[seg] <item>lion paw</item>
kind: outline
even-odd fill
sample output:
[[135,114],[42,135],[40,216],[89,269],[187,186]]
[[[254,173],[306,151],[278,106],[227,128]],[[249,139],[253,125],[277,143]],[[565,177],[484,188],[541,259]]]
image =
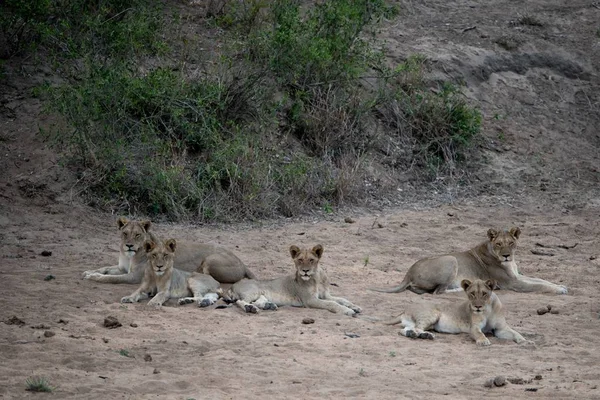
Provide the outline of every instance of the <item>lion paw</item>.
[[195,301],[191,298],[187,297],[188,298],[180,298],[178,301],[178,305],[182,305],[189,304],[193,303]]
[[254,306],[256,305],[249,304],[244,306],[246,313],[250,313],[257,314],[258,312],[258,307]]
[[163,306],[159,302],[151,301],[149,302],[148,302],[147,306],[155,309],[159,309]]
[[349,316],[353,316],[357,313],[355,311],[349,308],[348,308],[342,312],[344,313],[344,314]]
[[96,277],[98,277],[104,275],[94,271],[85,271],[82,275],[82,279],[86,279],[87,280],[92,279]]
[[133,297],[129,296],[126,296],[121,299],[121,303],[135,303],[135,301]]
[[418,338],[421,339],[434,340],[435,336],[433,333],[429,332],[423,332],[418,334]]
[[278,308],[276,304],[271,302],[268,302],[264,304],[263,310],[271,310],[276,311]]
[[566,286],[560,285],[559,285],[556,293],[559,294],[568,294],[568,290]]
[[490,343],[489,339],[485,338],[486,339],[481,339],[476,341],[476,344],[479,346],[489,346],[491,345],[491,341]]
[[350,307],[356,314],[357,312],[357,314],[362,312],[362,309],[360,307],[353,305]]
[[198,307],[203,307],[201,308],[207,307],[213,304],[214,304],[215,301],[212,300],[207,298],[203,298],[205,299],[201,299],[198,303]]
[[404,335],[405,336],[411,338],[418,338],[419,335],[413,330],[411,329],[406,329],[403,331]]

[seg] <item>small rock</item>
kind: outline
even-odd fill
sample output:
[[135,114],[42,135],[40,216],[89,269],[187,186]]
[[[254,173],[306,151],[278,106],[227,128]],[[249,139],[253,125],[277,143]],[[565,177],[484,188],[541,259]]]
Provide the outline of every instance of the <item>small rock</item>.
[[506,385],[506,378],[503,376],[496,376],[493,381],[495,386],[500,387]]
[[353,333],[344,333],[344,335],[350,338],[360,338],[360,335]]
[[548,312],[549,311],[551,311],[553,306],[551,305],[547,305]]
[[302,320],[302,324],[312,324],[316,321],[312,318],[305,318]]
[[159,374],[160,372],[156,367],[153,371],[153,374]]
[[55,332],[54,332],[47,330],[44,333],[44,337],[48,337],[47,338],[55,336]]
[[494,383],[494,378],[490,378],[484,383],[484,387],[491,388],[493,387]]
[[597,259],[598,256],[596,255],[591,255],[589,258],[589,260],[593,260]]
[[543,375],[539,375],[539,374],[535,376],[534,379],[535,380],[542,380],[543,377],[541,376]]
[[12,316],[12,317],[5,321],[4,320],[5,324],[10,325],[16,325],[21,326],[25,325],[25,322],[19,318],[15,316]]
[[109,329],[114,329],[122,326],[122,324],[116,318],[112,316],[109,316],[104,319],[104,327],[108,328]]
[[51,274],[47,275],[44,279],[44,281],[50,281],[56,279],[54,275]]
[[347,223],[354,223],[356,222],[353,218],[349,217],[347,217],[343,220]]
[[537,392],[538,390],[538,388],[526,388],[525,391],[530,392]]
[[32,329],[50,329],[50,326],[43,324],[37,324],[39,325],[31,326]]
[[104,343],[108,343],[109,341],[109,339],[107,338],[102,338],[102,339]]
[[513,384],[521,385],[525,383],[524,379],[519,377],[515,378],[508,378],[508,381]]
[[559,314],[559,311],[555,309],[554,309],[549,312],[552,314]]
[[150,354],[146,354],[145,356],[144,354],[144,361],[149,362],[153,361],[152,360],[152,356]]
[[131,323],[130,326],[134,328],[137,328],[139,326],[135,323]]
[[41,252],[42,257],[43,256],[48,257],[52,255],[52,251],[49,251],[45,250]]
[[539,315],[543,315],[547,313],[548,313],[548,309],[546,308],[541,308],[537,309],[537,311],[538,316]]
[[58,320],[57,323],[66,324],[64,325],[68,324],[68,320],[62,319],[62,318]]
[[451,217],[455,216],[455,213],[451,212],[449,212],[446,214],[450,217]]
[[403,228],[408,226],[408,223],[404,222],[400,224],[400,228],[401,226]]

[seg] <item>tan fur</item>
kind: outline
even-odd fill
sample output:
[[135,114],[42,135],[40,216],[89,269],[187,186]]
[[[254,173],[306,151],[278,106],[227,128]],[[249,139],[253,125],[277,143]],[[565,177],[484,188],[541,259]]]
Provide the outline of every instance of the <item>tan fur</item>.
[[419,260],[410,267],[404,279],[399,286],[388,289],[370,289],[378,292],[397,293],[408,289],[418,294],[427,293],[439,294],[449,290],[460,289],[460,282],[464,279],[472,280],[477,279],[491,279],[497,282],[499,288],[523,292],[539,292],[561,294],[567,294],[567,288],[538,278],[529,277],[519,274],[514,257],[520,230],[517,226],[508,231],[497,231],[493,229],[488,229],[488,241],[482,243],[468,251],[453,253],[437,257]]
[[133,303],[148,297],[148,293],[157,293],[149,302],[148,306],[161,307],[169,298],[179,298],[179,305],[195,302],[201,307],[205,307],[214,303],[218,298],[219,283],[211,276],[205,274],[182,271],[173,267],[177,245],[175,239],[169,239],[164,242],[148,240],[144,244],[144,250],[149,260],[144,272],[144,276],[140,287],[132,294],[121,299],[121,303]]
[[427,331],[431,330],[444,333],[469,333],[477,345],[486,346],[491,344],[484,332],[493,332],[497,338],[513,340],[517,343],[528,342],[523,336],[514,330],[506,323],[501,302],[493,290],[495,283],[490,280],[485,281],[479,280],[472,282],[464,279],[461,284],[469,299],[459,304],[449,304],[442,306],[432,304],[422,305],[406,311],[398,317],[383,324],[389,325],[400,324],[404,327],[400,334],[411,338],[434,339],[434,334]]
[[[117,220],[121,236],[119,262],[117,266],[105,267],[94,270],[88,270],[83,273],[83,278],[106,283],[129,283],[133,284],[141,282],[147,262],[146,254],[142,247],[146,240],[157,242],[158,238],[150,231],[151,221],[130,221],[122,217]],[[213,245],[179,241],[177,255],[174,262],[178,269],[191,272],[201,272],[212,276],[221,283],[234,283],[244,278],[255,278],[254,274],[230,251],[219,246]]]
[[323,309],[336,313],[342,313],[348,315],[353,315],[360,312],[360,308],[343,298],[331,296],[329,292],[329,282],[326,272],[318,265],[324,249],[320,244],[310,249],[301,249],[296,246],[290,246],[290,252],[296,268],[295,274],[271,280],[242,280],[233,285],[224,297],[226,301],[235,303],[246,312],[256,313],[261,309],[265,310],[269,309],[274,310],[279,306],[292,306]]

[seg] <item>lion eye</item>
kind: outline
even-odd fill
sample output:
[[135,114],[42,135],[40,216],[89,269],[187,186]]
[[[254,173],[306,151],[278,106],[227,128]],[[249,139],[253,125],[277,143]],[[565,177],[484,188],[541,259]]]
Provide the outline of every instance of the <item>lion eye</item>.
[[514,246],[515,243],[514,242],[510,242],[509,245],[510,246]]
[[141,234],[136,234],[135,237],[136,239],[141,237]]

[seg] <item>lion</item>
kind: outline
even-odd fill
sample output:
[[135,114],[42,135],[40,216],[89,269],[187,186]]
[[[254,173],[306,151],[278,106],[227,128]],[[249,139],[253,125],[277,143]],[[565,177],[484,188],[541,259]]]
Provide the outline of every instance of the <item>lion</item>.
[[484,333],[491,332],[498,338],[512,340],[518,344],[529,342],[523,336],[508,325],[503,314],[503,307],[498,297],[493,291],[495,284],[493,280],[484,281],[479,279],[472,281],[466,279],[460,282],[469,299],[459,304],[449,304],[442,306],[430,304],[418,306],[407,310],[396,318],[383,323],[387,325],[401,324],[403,328],[399,333],[407,337],[433,340],[436,336],[428,330],[444,333],[469,333],[478,346],[489,346],[491,343]]
[[399,286],[388,289],[370,289],[375,291],[387,293],[399,293],[408,289],[417,294],[430,293],[439,294],[448,291],[460,290],[460,282],[464,279],[491,279],[497,282],[498,288],[511,290],[519,292],[539,292],[561,294],[567,294],[567,288],[538,278],[528,277],[520,274],[517,267],[514,256],[521,230],[516,226],[509,230],[498,231],[490,228],[487,233],[488,240],[469,250],[420,260],[413,264],[409,269],[404,279]]
[[289,250],[296,268],[295,274],[269,280],[252,280],[244,279],[234,284],[223,297],[226,302],[234,303],[248,313],[256,313],[260,310],[275,310],[280,306],[291,306],[324,309],[336,313],[342,313],[350,316],[362,312],[360,308],[344,298],[332,296],[329,291],[329,283],[327,273],[318,265],[323,253],[323,246],[319,244],[310,249],[302,249],[293,245]]
[[[155,242],[160,240],[150,231],[151,221],[135,221],[120,217],[117,221],[121,239],[120,247],[119,262],[117,266],[105,267],[94,270],[88,270],[83,273],[83,278],[106,283],[120,283],[139,284],[142,280],[147,262],[147,255],[143,248],[144,243],[149,240]],[[221,283],[234,283],[244,278],[256,279],[254,275],[242,262],[237,256],[228,250],[216,245],[187,242],[179,242],[175,265],[178,269],[190,272],[200,272],[210,275]]]
[[148,258],[148,264],[145,269],[141,285],[134,293],[121,299],[121,303],[135,303],[148,297],[150,293],[157,293],[148,303],[149,306],[160,307],[168,300],[172,298],[177,298],[180,305],[195,302],[201,307],[206,307],[215,303],[219,297],[219,282],[211,276],[206,274],[182,271],[173,267],[177,245],[175,239],[169,239],[163,242],[148,240],[144,243],[143,248]]

